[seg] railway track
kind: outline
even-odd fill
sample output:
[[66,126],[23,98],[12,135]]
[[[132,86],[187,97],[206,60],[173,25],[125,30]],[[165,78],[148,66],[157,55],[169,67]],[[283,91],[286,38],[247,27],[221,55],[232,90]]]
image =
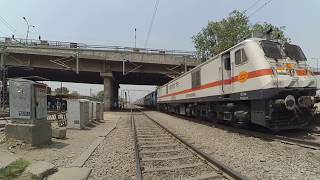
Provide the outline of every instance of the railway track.
[[[295,145],[302,147],[311,149],[316,150],[320,150],[320,142],[317,142],[306,140],[294,138],[281,135],[271,135],[271,139],[276,140],[282,143],[290,144]],[[313,134],[313,133],[310,135],[315,136],[320,136],[317,134]],[[264,136],[266,135],[261,135]]]
[[[294,145],[314,150],[320,150],[320,141],[318,142],[310,140],[306,140],[299,138],[291,137],[287,134],[288,135],[280,134],[274,134],[258,131],[248,129],[238,128],[232,126],[227,124],[214,123],[212,122],[196,120],[193,118],[186,117],[178,115],[172,115],[174,116],[186,120],[199,123],[210,126],[213,126],[217,128],[226,130],[230,132],[237,133],[262,139],[264,139],[268,141],[276,141],[285,144]],[[310,132],[308,136],[309,139],[315,138],[319,139],[320,133],[318,132]]]
[[143,179],[239,179],[243,180],[248,178],[242,175],[206,154],[201,151],[192,145],[188,143],[172,132],[157,122],[140,111],[136,112],[131,111],[132,126],[135,144],[136,164],[136,174],[138,180]]
[[[229,131],[241,134],[258,138],[267,140],[268,141],[276,141],[285,144],[293,145],[298,146],[309,149],[316,150],[320,150],[320,142],[318,142],[310,140],[305,140],[301,138],[291,137],[290,138],[290,134],[273,134],[262,132],[252,130],[248,129],[243,129],[237,128],[230,126],[221,124],[209,123],[212,125],[218,128],[225,129]],[[319,134],[314,133],[310,133],[308,137],[310,139],[314,138],[318,138],[319,140]]]

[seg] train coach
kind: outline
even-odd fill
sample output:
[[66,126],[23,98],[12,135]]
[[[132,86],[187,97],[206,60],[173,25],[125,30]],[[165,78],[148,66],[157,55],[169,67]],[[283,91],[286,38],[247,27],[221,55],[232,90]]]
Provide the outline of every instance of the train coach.
[[157,106],[157,91],[153,91],[142,98],[136,101],[135,104],[136,105],[144,107],[150,109],[155,109]]
[[163,111],[166,111],[188,116],[192,116],[219,122],[220,121],[226,121],[239,126],[245,126],[252,124],[263,126],[274,131],[301,128],[308,124],[312,116],[312,109],[315,102],[314,97],[316,90],[316,80],[310,68],[307,64],[305,55],[299,46],[291,44],[281,44],[278,42],[267,39],[259,38],[251,38],[243,41],[231,48],[213,57],[212,58],[157,89],[157,98],[158,108]]

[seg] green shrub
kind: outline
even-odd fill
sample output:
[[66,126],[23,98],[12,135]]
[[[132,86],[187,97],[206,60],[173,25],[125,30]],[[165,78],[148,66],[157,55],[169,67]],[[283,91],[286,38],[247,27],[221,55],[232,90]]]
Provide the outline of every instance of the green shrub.
[[9,180],[18,177],[30,163],[30,162],[27,161],[22,159],[20,159],[18,160],[7,167],[2,169],[0,169],[0,179],[3,180]]

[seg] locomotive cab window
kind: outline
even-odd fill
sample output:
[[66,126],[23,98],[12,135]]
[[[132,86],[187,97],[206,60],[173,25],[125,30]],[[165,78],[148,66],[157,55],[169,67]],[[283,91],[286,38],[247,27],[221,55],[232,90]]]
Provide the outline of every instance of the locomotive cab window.
[[235,64],[238,65],[246,63],[247,61],[248,60],[245,52],[244,49],[240,49],[236,51],[235,54]]
[[224,65],[225,70],[230,71],[231,69],[231,64],[230,60],[231,62],[230,55],[228,52],[226,55],[225,53],[222,57]]
[[197,70],[191,73],[192,83],[192,88],[196,88],[200,86],[201,84],[201,77],[200,70],[201,69]]
[[266,57],[268,57],[274,59],[280,59],[284,58],[283,52],[281,48],[281,44],[280,43],[271,41],[263,40],[262,42],[261,40],[261,45]]
[[291,59],[293,60],[300,61],[305,61],[307,60],[303,52],[299,46],[291,44],[287,44],[285,45],[284,46],[284,51],[286,55],[287,56]]

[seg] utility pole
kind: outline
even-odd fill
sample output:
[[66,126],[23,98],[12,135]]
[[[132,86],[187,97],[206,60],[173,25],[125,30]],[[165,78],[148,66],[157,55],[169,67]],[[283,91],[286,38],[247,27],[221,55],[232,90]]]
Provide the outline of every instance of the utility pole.
[[137,29],[135,27],[134,31],[135,29],[135,49],[136,47],[136,35]]
[[124,91],[125,97],[125,106],[127,109],[127,103],[128,105],[127,98],[127,93],[128,92]]
[[62,82],[60,82],[60,96],[62,93]]
[[26,45],[27,43],[28,38],[30,27],[36,28],[35,27],[34,25],[30,25],[27,19],[25,18],[27,17],[23,17],[23,18],[27,25],[27,29],[26,40]]
[[62,104],[62,80],[60,83],[60,102],[57,102],[57,108],[58,112],[61,112],[62,110],[62,106],[61,108]]
[[319,73],[319,58],[316,59],[317,65],[317,73]]
[[7,83],[8,71],[8,67],[5,66],[5,54],[4,50],[0,50],[0,83],[0,110],[4,112],[6,104],[7,104],[8,98]]

